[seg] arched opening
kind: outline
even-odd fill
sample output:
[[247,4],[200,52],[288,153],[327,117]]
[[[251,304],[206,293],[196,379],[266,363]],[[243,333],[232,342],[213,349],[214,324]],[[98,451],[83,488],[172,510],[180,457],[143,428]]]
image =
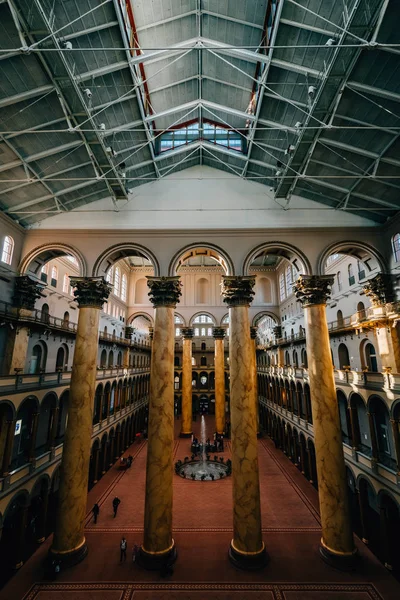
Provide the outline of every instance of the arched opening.
[[39,415],[39,405],[36,396],[27,396],[20,405],[17,412],[11,463],[11,468],[13,470],[27,463],[35,457],[36,434],[37,428],[37,422]]
[[66,390],[61,396],[59,402],[58,420],[56,438],[56,444],[61,444],[64,440],[65,433],[67,425],[68,417],[69,395],[69,390]]
[[64,345],[60,346],[57,352],[56,361],[56,370],[61,371],[66,371],[68,368],[68,353],[69,355],[68,347],[66,344],[62,344]]
[[40,408],[37,428],[35,448],[35,456],[38,456],[46,451],[50,449],[52,435],[53,421],[56,416],[57,397],[55,393],[49,392],[42,401]]
[[41,341],[34,345],[29,363],[29,367],[28,372],[31,374],[37,374],[45,371],[46,367],[47,357],[47,346],[45,342]]
[[100,367],[104,369],[105,368],[107,367],[107,352],[104,348],[101,353],[100,362]]
[[372,418],[373,426],[374,430],[371,434],[375,433],[377,448],[376,448],[378,461],[392,469],[396,469],[396,461],[394,444],[390,420],[389,411],[385,402],[378,396],[372,396],[369,401],[369,407]]
[[339,364],[339,368],[344,369],[342,368],[349,367],[350,367],[350,358],[347,346],[343,343],[340,343],[338,348]]
[[347,399],[343,391],[338,389],[336,392],[339,411],[341,427],[342,438],[343,442],[349,445],[352,445],[352,431]]
[[375,348],[371,343],[367,343],[365,346],[365,363],[367,367],[370,372],[378,372],[378,367],[377,356]]
[[234,269],[233,262],[227,253],[219,247],[212,244],[203,245],[194,243],[181,249],[175,254],[170,263],[169,270],[169,275],[178,275],[181,269],[187,267],[212,266],[219,271],[227,275],[234,275]]

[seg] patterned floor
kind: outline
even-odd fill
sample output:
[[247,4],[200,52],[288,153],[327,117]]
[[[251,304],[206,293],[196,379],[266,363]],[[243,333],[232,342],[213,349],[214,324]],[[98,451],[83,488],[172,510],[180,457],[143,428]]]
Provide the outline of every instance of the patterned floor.
[[[263,537],[270,556],[270,564],[260,572],[250,573],[233,568],[227,555],[232,535],[232,478],[211,482],[188,481],[174,475],[174,534],[178,555],[172,576],[165,580],[156,572],[144,571],[130,561],[119,564],[119,543],[122,535],[126,536],[129,548],[142,542],[147,442],[136,443],[125,453],[135,456],[131,469],[120,471],[116,463],[89,493],[85,525],[89,556],[73,569],[62,571],[54,583],[45,579],[43,563],[52,539],[47,540],[0,593],[0,600],[317,600],[400,600],[400,586],[362,543],[357,541],[362,557],[357,573],[342,573],[334,570],[320,560],[318,553],[320,530],[317,493],[291,462],[268,439],[259,441],[259,460]],[[190,454],[190,440],[176,438],[174,452],[175,459],[181,459]],[[90,510],[96,501],[100,506],[99,522],[94,525]],[[121,500],[117,518],[113,519],[112,500],[116,494]],[[229,458],[231,449],[227,443],[224,456]],[[213,422],[208,417],[207,426],[212,432]],[[176,421],[176,431],[178,435],[180,422]]]

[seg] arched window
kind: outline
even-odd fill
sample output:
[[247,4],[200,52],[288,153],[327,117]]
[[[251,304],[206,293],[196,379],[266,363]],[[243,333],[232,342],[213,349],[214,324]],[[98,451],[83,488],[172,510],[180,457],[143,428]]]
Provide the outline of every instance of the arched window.
[[207,334],[208,336],[212,336],[212,328],[208,328],[207,330]]
[[113,283],[113,267],[111,267],[108,271],[106,277],[106,281],[111,284]]
[[45,283],[47,282],[48,274],[48,270],[49,266],[48,264],[44,264],[41,269],[41,276],[40,274],[41,281],[45,282]]
[[352,264],[349,264],[348,266],[348,270],[349,286],[354,285],[355,282],[354,269]]
[[338,327],[343,327],[344,323],[343,318],[343,314],[341,310],[338,310],[337,313],[337,323]]
[[364,264],[360,261],[358,259],[357,263],[358,273],[358,279],[361,280],[365,278],[365,268]]
[[302,365],[305,367],[303,368],[308,368],[308,362],[307,353],[305,349],[302,349],[301,353],[301,357]]
[[65,274],[63,280],[63,292],[68,294],[70,290],[69,278],[68,274]]
[[209,282],[206,278],[201,278],[197,281],[196,286],[196,303],[199,304],[204,304],[208,303],[209,291]]
[[2,252],[2,262],[7,263],[5,264],[11,265],[14,247],[14,241],[12,237],[10,236],[6,236],[4,242]]
[[56,265],[53,265],[51,272],[51,285],[54,287],[58,286],[57,285],[58,273],[58,269]]
[[201,336],[205,336],[206,334],[206,330],[203,326],[203,328],[201,328]]
[[50,320],[49,315],[49,307],[47,303],[44,303],[41,310],[41,321],[44,323],[49,323]]
[[350,359],[348,349],[346,345],[342,343],[339,346],[338,350],[339,358],[339,368],[341,369],[346,366],[350,366]]
[[64,314],[63,319],[62,326],[68,328],[69,324],[69,320],[70,316],[68,311],[65,311]]
[[68,348],[65,344],[59,348],[57,352],[56,363],[56,370],[63,370],[67,368],[68,358]]
[[342,282],[341,271],[337,272],[337,279],[338,291],[341,291],[342,289]]
[[114,285],[114,294],[118,296],[120,295],[121,277],[121,273],[119,268],[118,266],[115,270]]
[[178,338],[181,334],[181,328],[177,327],[175,331],[176,338],[177,336]]
[[285,274],[286,280],[286,292],[288,296],[292,293],[292,269],[290,264],[286,269],[286,276]]
[[376,353],[375,347],[370,343],[369,343],[365,345],[365,350],[366,364],[367,366],[369,371],[374,372],[378,372],[377,358]]
[[126,274],[123,274],[122,276],[121,291],[121,299],[126,302],[127,298],[127,278]]
[[279,286],[280,300],[282,301],[284,300],[286,296],[285,287],[285,280],[284,275],[282,272],[279,277]]
[[396,233],[393,237],[392,240],[393,252],[395,261],[398,262],[400,261],[400,233]]
[[195,328],[194,333],[195,336],[199,336],[200,335],[200,331],[199,328]]
[[357,305],[358,318],[361,320],[361,319],[365,319],[366,315],[365,308],[365,306],[363,302],[359,302]]

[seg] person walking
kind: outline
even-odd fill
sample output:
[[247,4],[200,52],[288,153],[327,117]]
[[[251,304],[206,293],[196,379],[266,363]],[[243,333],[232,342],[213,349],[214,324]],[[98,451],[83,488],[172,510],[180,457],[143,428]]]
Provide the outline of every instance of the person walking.
[[126,559],[127,541],[125,537],[123,536],[120,543],[120,563],[127,560]]
[[139,546],[136,544],[134,544],[132,554],[132,561],[135,562],[136,560],[136,558],[139,552]]
[[92,509],[94,520],[95,525],[97,522],[97,520],[100,510],[98,503],[95,503]]
[[113,504],[114,518],[115,518],[117,514],[118,508],[121,501],[120,500],[117,496],[113,499],[112,506]]

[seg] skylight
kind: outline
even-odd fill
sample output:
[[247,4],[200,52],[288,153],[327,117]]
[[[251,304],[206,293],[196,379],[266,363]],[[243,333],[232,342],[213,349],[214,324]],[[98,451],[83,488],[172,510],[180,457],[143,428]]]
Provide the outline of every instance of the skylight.
[[158,137],[158,153],[162,153],[196,141],[203,140],[213,144],[222,146],[245,154],[246,149],[246,140],[244,136],[236,130],[230,128],[217,123],[205,121],[201,123],[195,121],[172,129],[164,133]]

